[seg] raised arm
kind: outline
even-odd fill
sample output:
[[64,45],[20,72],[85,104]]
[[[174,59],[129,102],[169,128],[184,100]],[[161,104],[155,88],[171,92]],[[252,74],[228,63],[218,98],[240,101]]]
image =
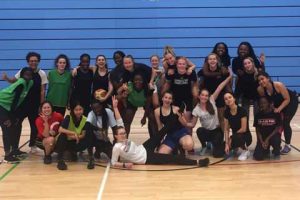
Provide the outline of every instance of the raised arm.
[[214,100],[216,100],[218,97],[220,93],[229,82],[231,81],[232,77],[232,73],[230,73],[230,75],[220,84],[219,85],[216,89],[214,93],[211,95]]

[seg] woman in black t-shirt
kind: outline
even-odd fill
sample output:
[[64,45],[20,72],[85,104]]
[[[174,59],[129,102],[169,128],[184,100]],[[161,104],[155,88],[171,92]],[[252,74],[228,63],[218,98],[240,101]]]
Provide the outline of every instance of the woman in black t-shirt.
[[275,158],[279,158],[280,154],[280,150],[281,136],[280,132],[281,128],[281,117],[279,113],[275,113],[269,101],[266,97],[261,97],[259,101],[259,107],[260,111],[255,115],[254,123],[254,127],[256,127],[257,141],[257,143],[253,156],[255,160],[262,160],[267,156],[269,156],[269,149],[271,145],[273,148],[272,154],[273,153],[275,157]]
[[[232,93],[225,93],[224,97],[225,103],[227,107],[224,114],[224,131],[226,144],[225,145],[225,150],[226,154],[229,154],[230,149],[237,150],[238,150],[239,148],[243,150],[237,159],[242,161],[247,159],[250,155],[250,151],[248,149],[252,141],[252,137],[249,128],[247,114],[246,110],[236,104],[235,99]],[[232,133],[231,137],[229,137],[229,129],[231,129]]]

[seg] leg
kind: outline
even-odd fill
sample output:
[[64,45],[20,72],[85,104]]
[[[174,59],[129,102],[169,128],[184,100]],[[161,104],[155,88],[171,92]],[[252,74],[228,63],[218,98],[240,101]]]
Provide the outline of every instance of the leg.
[[220,126],[223,132],[224,129],[224,117],[225,107],[218,107],[217,109],[218,113],[218,117],[220,124]]
[[159,148],[158,153],[163,154],[171,154],[173,150],[171,147],[165,144],[162,144]]
[[258,161],[264,160],[265,156],[265,150],[262,146],[262,145],[258,140],[253,156],[253,158]]
[[157,126],[153,110],[152,110],[147,117],[148,117],[148,130],[150,137],[152,137],[156,134],[158,129]]
[[28,113],[28,119],[30,124],[31,132],[30,137],[30,141],[29,145],[30,147],[34,147],[35,145],[35,143],[37,135],[37,129],[35,123],[35,121],[38,115],[38,108],[33,108],[33,110]]
[[218,158],[223,157],[225,152],[224,151],[224,135],[221,129],[222,128],[218,128],[212,131],[212,135],[213,139],[212,137],[213,150],[212,155],[213,153],[213,157]]
[[197,165],[197,160],[194,160],[188,159],[183,155],[173,155],[169,154],[153,153],[148,153],[147,151],[147,159],[146,164],[152,164],[157,165],[166,164],[170,164],[187,165]]
[[279,133],[277,134],[275,134],[272,138],[271,137],[269,142],[273,149],[272,153],[273,153],[275,157],[278,156],[280,156],[280,150],[281,138]]
[[61,133],[58,137],[56,144],[56,147],[55,148],[58,154],[57,157],[58,161],[57,168],[60,170],[67,170],[67,166],[64,161],[63,158],[63,154],[67,147],[68,142],[66,134]]
[[127,135],[127,137],[129,137],[131,124],[132,122],[134,117],[137,110],[137,108],[135,108],[128,106],[128,107],[124,109],[123,120],[125,128]]
[[183,148],[183,149],[188,151],[193,150],[194,144],[193,140],[191,136],[192,135],[186,135],[182,137],[181,137],[179,141],[179,143]]
[[53,152],[55,145],[55,138],[53,137],[46,137],[48,138],[44,138],[42,142],[45,150],[45,156],[51,155],[52,151]]
[[203,149],[204,148],[206,147],[206,143],[208,140],[208,136],[209,138],[208,134],[209,134],[208,130],[202,127],[199,127],[196,132],[199,140]]

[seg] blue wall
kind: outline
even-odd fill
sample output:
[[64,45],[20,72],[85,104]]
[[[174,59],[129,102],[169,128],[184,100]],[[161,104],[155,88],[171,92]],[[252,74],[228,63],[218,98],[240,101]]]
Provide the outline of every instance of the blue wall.
[[[104,54],[109,58],[109,66],[113,68],[112,55],[115,50],[120,49],[134,56],[138,62],[149,63],[148,59],[150,55],[157,54],[162,55],[164,45],[170,45],[174,47],[177,54],[187,56],[200,68],[205,56],[209,53],[216,42],[223,41],[228,44],[231,56],[236,56],[236,48],[241,41],[248,41],[253,44],[257,55],[264,51],[267,57],[266,64],[268,72],[274,76],[300,76],[300,0],[279,1],[275,0],[265,1],[257,0],[247,1],[235,0],[227,1],[173,0],[100,0],[89,1],[53,0],[29,0],[25,1],[15,0],[5,0],[0,3],[0,72],[5,71],[13,75],[17,69],[26,65],[25,56],[28,51],[36,51],[42,54],[41,68],[52,69],[54,58],[61,53],[67,54],[70,58],[73,66],[77,64],[80,54],[85,52],[90,54],[93,58],[98,54]],[[279,80],[300,92],[300,77],[280,77]],[[0,89],[7,84],[0,81]]]

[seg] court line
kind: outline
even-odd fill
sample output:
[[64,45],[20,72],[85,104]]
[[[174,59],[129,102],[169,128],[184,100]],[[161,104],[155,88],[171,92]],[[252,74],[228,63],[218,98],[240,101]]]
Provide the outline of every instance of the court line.
[[110,168],[110,161],[107,165],[105,172],[105,173],[102,180],[100,185],[99,190],[97,197],[97,200],[101,200],[102,198],[103,193],[105,186],[105,185],[107,181],[108,176]]
[[[13,166],[9,168],[6,172],[3,172],[5,173],[1,175],[0,180],[1,181],[11,173],[21,162],[20,160],[20,162],[13,164]],[[17,149],[19,150],[23,147],[28,143],[29,143],[29,140],[26,142]]]

